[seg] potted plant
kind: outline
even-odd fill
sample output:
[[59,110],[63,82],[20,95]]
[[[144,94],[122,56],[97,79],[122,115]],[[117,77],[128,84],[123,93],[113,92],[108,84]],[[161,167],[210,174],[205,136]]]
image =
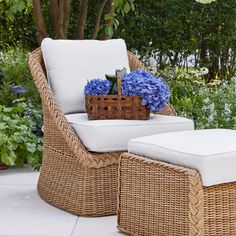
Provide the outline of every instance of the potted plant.
[[8,168],[8,166],[1,162],[0,163],[0,170],[4,170]]

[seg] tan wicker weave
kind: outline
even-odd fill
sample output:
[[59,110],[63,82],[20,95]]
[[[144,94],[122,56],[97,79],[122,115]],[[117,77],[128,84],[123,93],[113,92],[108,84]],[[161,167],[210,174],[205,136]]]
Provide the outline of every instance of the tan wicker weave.
[[[112,153],[91,153],[85,147],[78,136],[71,127],[65,117],[58,104],[52,91],[48,85],[44,67],[41,49],[40,48],[32,52],[29,58],[29,66],[42,100],[42,105],[44,116],[44,142],[43,163],[41,169],[40,177],[38,183],[38,191],[41,197],[51,204],[57,207],[78,215],[83,215],[98,216],[115,214],[117,205],[117,186],[118,164],[120,153],[116,152]],[[128,53],[129,57],[129,61],[131,69],[139,67],[143,67],[142,63],[132,54]],[[174,115],[175,113],[171,105],[169,105],[163,110],[163,114]]]
[[146,108],[147,107],[141,105],[141,97],[135,96],[108,95],[103,95],[98,96],[85,96],[87,115],[88,113],[88,117],[90,120],[103,119],[116,119],[137,120],[148,120],[150,116],[150,110]]
[[138,120],[148,120],[150,116],[150,110],[145,106],[141,105],[141,97],[137,96],[122,96],[122,75],[120,70],[117,70],[116,73],[118,95],[109,95],[89,96],[85,96],[85,102],[87,114],[90,120],[99,119],[117,119]]
[[195,170],[169,164],[155,160],[138,156],[132,154],[124,153],[121,158],[119,169],[118,218],[118,226],[120,230],[129,234],[137,236],[236,236],[236,182],[207,187],[203,187],[199,173]]

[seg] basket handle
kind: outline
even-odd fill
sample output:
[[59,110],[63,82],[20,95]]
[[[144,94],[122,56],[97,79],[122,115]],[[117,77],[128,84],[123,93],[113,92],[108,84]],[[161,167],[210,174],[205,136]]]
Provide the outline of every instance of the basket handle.
[[121,85],[122,81],[121,83],[122,75],[122,71],[120,70],[116,70],[117,83],[118,95],[119,96],[123,95],[122,94],[122,87]]

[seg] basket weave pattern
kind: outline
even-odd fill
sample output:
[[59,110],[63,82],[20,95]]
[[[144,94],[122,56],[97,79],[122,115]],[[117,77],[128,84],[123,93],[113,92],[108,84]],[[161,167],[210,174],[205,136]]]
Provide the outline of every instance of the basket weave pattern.
[[118,221],[119,229],[131,235],[140,236],[146,235],[151,236],[236,236],[236,182],[207,187],[202,186],[200,175],[196,170],[186,168],[147,158],[142,157],[127,153],[123,153],[121,159],[119,168]]
[[[60,108],[52,91],[48,84],[41,50],[40,48],[32,52],[29,58],[29,66],[42,101],[42,106],[44,117],[44,141],[43,162],[38,183],[38,191],[41,197],[51,204],[77,215],[85,215],[96,216],[116,214],[117,200],[117,172],[120,152],[100,153],[90,153],[83,144],[79,137],[71,127]],[[141,62],[132,54],[128,52],[130,67],[132,69],[139,67],[143,68]],[[163,114],[175,115],[175,111],[169,103],[163,111]]]
[[95,119],[118,119],[139,120],[145,120],[149,119],[150,113],[150,112],[146,107],[141,105],[141,98],[137,96],[126,96],[112,95],[109,95],[105,96],[85,96],[87,115],[88,113],[88,118],[92,120]]
[[145,120],[149,119],[150,113],[149,109],[144,106],[142,106],[141,102],[141,98],[138,96],[122,96],[122,78],[121,71],[118,70],[116,73],[117,81],[117,86],[118,94],[114,95],[86,96],[85,99],[86,107],[88,118],[92,120],[95,119],[119,119],[140,120]]

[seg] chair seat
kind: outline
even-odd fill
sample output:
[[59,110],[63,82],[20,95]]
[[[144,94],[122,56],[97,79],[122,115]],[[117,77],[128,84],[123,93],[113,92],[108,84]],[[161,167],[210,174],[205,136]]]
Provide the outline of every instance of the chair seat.
[[192,120],[181,117],[174,116],[156,115],[151,115],[149,120],[92,120],[88,120],[86,113],[78,113],[76,114],[65,115],[68,121],[77,133],[88,150],[95,152],[111,152],[126,151],[128,142],[131,139],[153,134],[167,132],[175,131],[192,130],[194,129],[194,125]]
[[236,163],[236,147],[235,143],[236,137],[236,130],[218,129],[210,129],[208,130],[201,130],[176,132],[165,134],[159,134],[130,140],[128,147],[128,152],[135,154],[156,159],[178,165],[199,170],[202,180],[203,186],[208,186],[236,181],[236,173],[235,169]]

